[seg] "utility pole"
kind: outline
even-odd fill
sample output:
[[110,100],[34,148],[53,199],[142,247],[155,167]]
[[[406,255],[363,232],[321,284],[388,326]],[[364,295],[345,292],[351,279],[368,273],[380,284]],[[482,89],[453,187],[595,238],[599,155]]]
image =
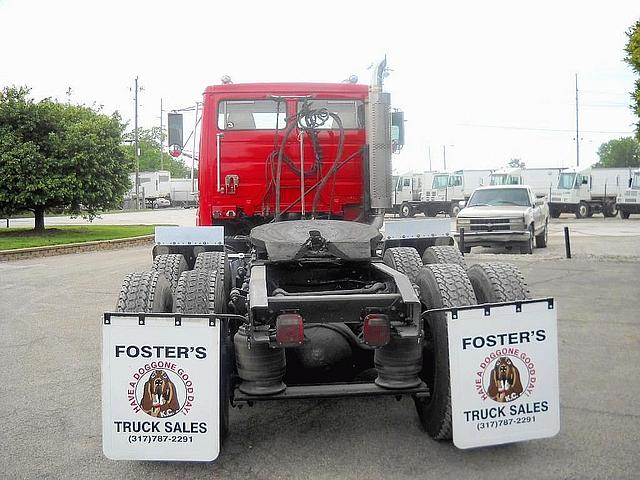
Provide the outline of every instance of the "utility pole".
[[429,171],[432,171],[432,161],[430,145],[428,145],[428,149],[429,167]]
[[196,132],[198,121],[199,106],[199,102],[196,102],[195,117],[193,136],[193,150],[192,159],[191,174],[192,188],[192,192],[195,192],[194,163],[195,165],[196,151]]
[[579,167],[580,156],[579,155],[579,114],[578,91],[578,77],[576,72],[575,77],[575,96],[576,118],[576,166]]
[[160,170],[164,170],[163,165],[163,100],[161,96],[160,103],[160,166]]
[[136,75],[135,82],[135,94],[134,129],[134,137],[135,153],[136,165],[135,178],[136,205],[137,209],[140,209],[139,186],[139,149],[138,126],[138,78]]
[[443,145],[443,168],[445,172],[447,170],[446,161],[446,145]]

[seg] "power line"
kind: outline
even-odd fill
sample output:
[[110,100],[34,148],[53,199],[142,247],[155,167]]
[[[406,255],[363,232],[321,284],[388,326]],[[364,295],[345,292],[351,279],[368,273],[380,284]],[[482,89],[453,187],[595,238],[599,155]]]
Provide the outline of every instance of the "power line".
[[[459,126],[477,128],[490,128],[512,130],[537,131],[546,132],[571,133],[575,133],[575,129],[560,129],[536,127],[530,127],[512,126],[502,125],[480,124],[474,124],[469,123],[465,124],[456,124]],[[581,130],[581,133],[604,134],[625,134],[630,135],[634,133],[633,131],[612,131],[590,130]]]

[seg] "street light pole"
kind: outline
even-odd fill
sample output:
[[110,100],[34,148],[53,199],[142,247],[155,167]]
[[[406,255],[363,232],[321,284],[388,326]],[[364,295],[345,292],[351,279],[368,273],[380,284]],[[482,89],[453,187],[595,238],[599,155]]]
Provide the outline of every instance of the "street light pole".
[[445,172],[447,170],[446,161],[446,145],[443,145],[443,168]]
[[138,121],[138,78],[136,75],[135,82],[135,94],[134,125],[134,134],[135,154],[136,164],[135,179],[136,205],[137,209],[140,209],[139,186],[139,154]]
[[164,170],[163,165],[163,100],[161,97],[160,102],[160,166],[160,170]]

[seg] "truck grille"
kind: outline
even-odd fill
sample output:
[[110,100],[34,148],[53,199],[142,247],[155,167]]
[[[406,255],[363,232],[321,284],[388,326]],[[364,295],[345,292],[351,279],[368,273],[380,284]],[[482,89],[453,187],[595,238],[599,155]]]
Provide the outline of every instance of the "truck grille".
[[634,197],[626,197],[625,199],[625,203],[634,203],[636,202],[636,198]]
[[471,219],[470,224],[470,231],[510,231],[510,219],[500,218],[498,219]]

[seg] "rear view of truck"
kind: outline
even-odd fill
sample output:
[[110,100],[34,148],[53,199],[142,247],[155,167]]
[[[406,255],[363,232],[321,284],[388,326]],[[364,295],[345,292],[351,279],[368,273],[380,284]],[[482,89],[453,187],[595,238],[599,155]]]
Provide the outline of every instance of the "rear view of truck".
[[[227,84],[206,89],[199,175],[200,197],[197,228],[165,227],[157,229],[152,270],[129,274],[123,283],[115,312],[106,313],[103,320],[103,431],[105,455],[115,459],[215,460],[230,427],[229,408],[294,399],[373,396],[411,397],[425,432],[438,441],[454,438],[456,418],[463,418],[452,394],[448,321],[480,313],[488,318],[501,314],[508,321],[524,322],[538,306],[555,315],[551,299],[532,300],[521,273],[512,265],[487,263],[468,268],[460,252],[450,244],[449,218],[389,222],[379,231],[392,200],[390,96],[382,90],[385,62],[376,66],[371,87],[347,84]],[[534,343],[533,336],[506,336],[496,351],[496,339],[482,346],[475,340],[453,340],[452,363],[460,347],[479,355],[487,348],[487,383],[498,354],[507,358],[518,343]],[[483,444],[554,435],[555,425],[523,436],[506,435]],[[540,344],[554,350],[554,315]],[[127,390],[114,389],[116,370],[132,379]],[[531,400],[519,385],[509,397]],[[141,331],[149,332],[141,347],[131,340]],[[503,378],[499,388],[505,392],[514,378]],[[549,417],[554,423],[558,412],[555,403]],[[554,374],[546,379],[553,390]],[[475,388],[471,378],[466,388]]]

